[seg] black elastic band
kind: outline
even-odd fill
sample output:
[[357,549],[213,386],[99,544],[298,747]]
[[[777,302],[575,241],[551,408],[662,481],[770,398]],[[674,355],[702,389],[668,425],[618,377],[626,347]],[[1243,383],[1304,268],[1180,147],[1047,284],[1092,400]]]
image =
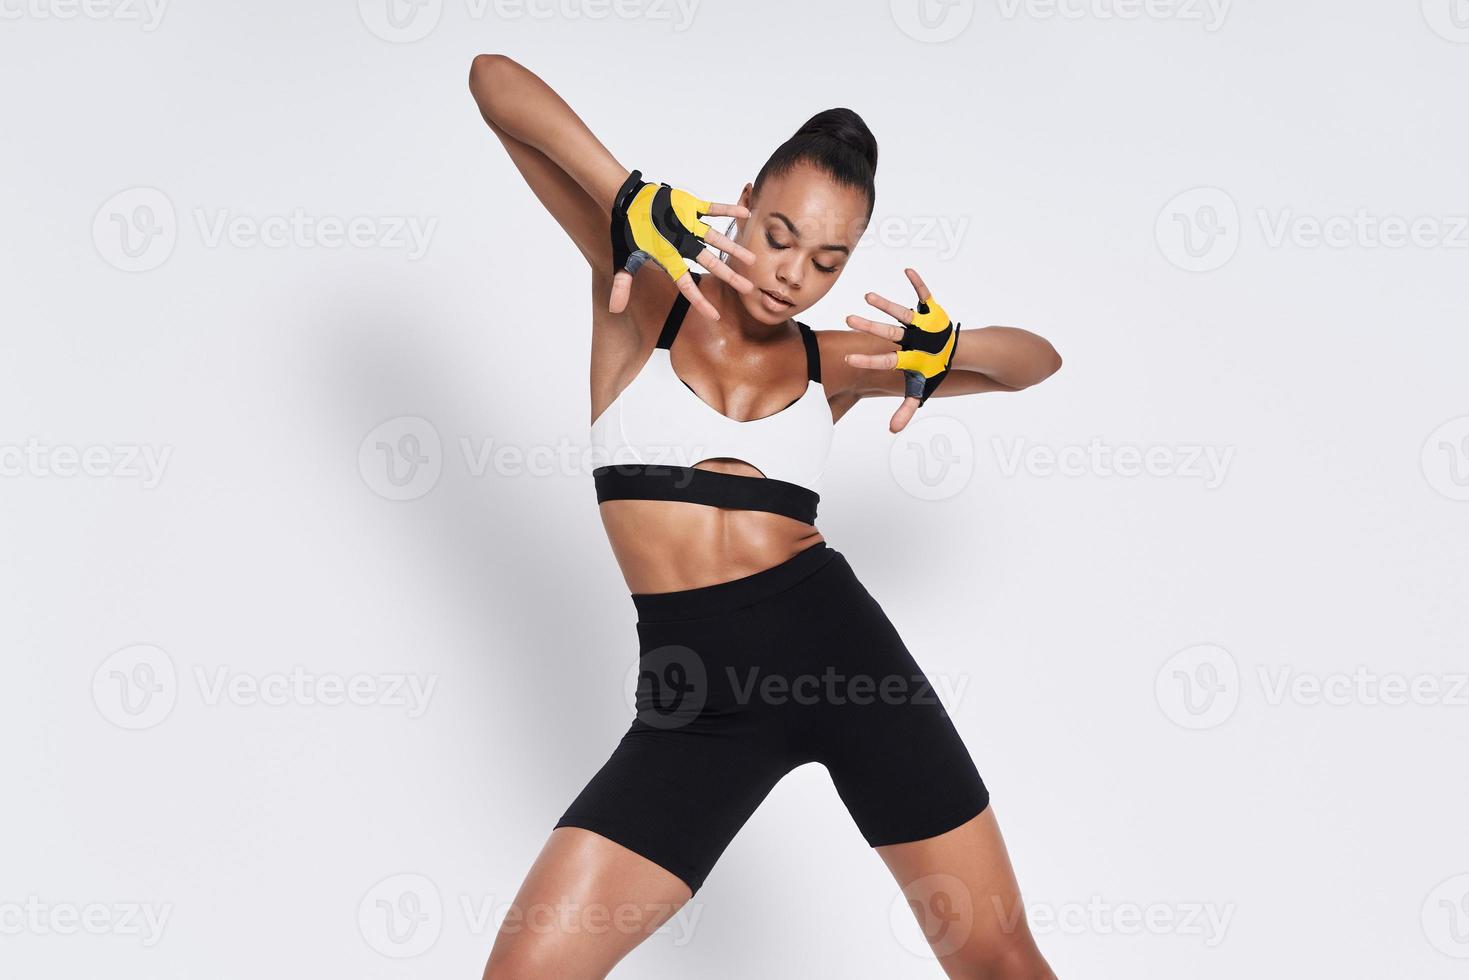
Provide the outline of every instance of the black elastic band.
[[616,464],[597,467],[593,472],[598,504],[609,500],[632,499],[678,501],[732,509],[763,511],[782,515],[807,524],[815,524],[819,494],[805,487],[782,480],[723,473],[690,467],[661,464]]
[[[676,299],[667,316],[656,346],[663,349],[670,349],[690,306],[690,301],[681,291]],[[702,275],[693,275],[695,287],[702,280]]]
[[809,380],[819,383],[821,382],[821,373],[819,345],[813,331],[804,323],[797,321],[805,347],[807,358]]

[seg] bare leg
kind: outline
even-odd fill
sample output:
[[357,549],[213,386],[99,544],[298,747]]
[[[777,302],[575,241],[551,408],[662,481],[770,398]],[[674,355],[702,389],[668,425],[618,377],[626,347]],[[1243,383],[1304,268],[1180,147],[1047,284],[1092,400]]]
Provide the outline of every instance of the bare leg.
[[553,830],[518,892],[496,938],[484,975],[484,980],[599,980],[692,897],[688,886],[676,876],[651,861],[602,836],[580,828],[564,827]]
[[948,977],[960,980],[1055,980],[1055,976],[1037,948],[1024,915],[1018,885],[991,806],[977,816],[949,832],[923,840],[875,848],[903,890],[933,950]]

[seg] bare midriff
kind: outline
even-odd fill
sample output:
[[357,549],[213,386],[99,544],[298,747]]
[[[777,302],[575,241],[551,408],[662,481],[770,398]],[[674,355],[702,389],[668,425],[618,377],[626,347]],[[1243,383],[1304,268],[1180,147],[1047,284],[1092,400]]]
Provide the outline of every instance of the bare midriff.
[[[728,581],[771,568],[824,539],[814,526],[782,515],[760,511],[735,510],[687,502],[620,499],[600,503],[600,513],[614,553],[631,593],[640,594],[680,591]],[[697,467],[730,472],[750,471],[707,464]]]

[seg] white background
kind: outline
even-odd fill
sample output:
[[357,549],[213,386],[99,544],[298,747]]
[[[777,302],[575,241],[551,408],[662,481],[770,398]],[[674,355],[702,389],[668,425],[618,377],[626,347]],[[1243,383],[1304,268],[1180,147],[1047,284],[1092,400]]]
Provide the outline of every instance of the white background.
[[[839,425],[820,521],[938,682],[993,794],[1042,947],[1062,977],[1459,977],[1469,963],[1465,654],[1469,471],[1466,309],[1469,10],[1461,0],[1243,2],[1212,11],[1197,0],[939,3],[751,2],[483,5],[431,0],[388,21],[386,0],[167,4],[0,0],[0,531],[4,674],[0,689],[0,974],[29,978],[478,977],[502,911],[556,818],[609,753],[631,717],[623,692],[636,652],[633,609],[602,532],[588,471],[573,460],[537,474],[473,460],[484,447],[585,447],[589,305],[585,269],[480,120],[465,85],[474,53],[505,52],[547,78],[624,163],[728,201],[777,145],[814,111],[842,104],[862,113],[881,143],[875,232],[810,323],[834,330],[870,289],[906,300],[903,265],[914,264],[966,327],[1003,322],[1045,334],[1066,358],[1061,374],[1025,394],[931,401],[905,441],[885,433],[893,402],[862,404]],[[726,853],[691,908],[692,936],[664,931],[631,955],[618,974],[634,977],[935,977],[883,865],[866,849],[819,766],[783,781]],[[366,218],[362,242],[331,247],[330,227],[272,246],[247,234],[296,213],[313,223]],[[404,487],[391,483],[383,450],[416,435],[424,464]],[[920,556],[903,547],[899,523],[945,542]],[[332,683],[364,685],[358,704],[321,704]],[[427,231],[421,255],[394,232],[398,218]],[[129,905],[168,917],[152,932]]]

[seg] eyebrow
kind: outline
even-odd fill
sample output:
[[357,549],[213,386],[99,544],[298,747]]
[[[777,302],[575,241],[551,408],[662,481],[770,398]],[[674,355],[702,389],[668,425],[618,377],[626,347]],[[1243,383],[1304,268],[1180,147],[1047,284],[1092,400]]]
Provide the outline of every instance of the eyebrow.
[[[799,232],[791,220],[784,214],[780,212],[771,212],[771,216],[780,220],[786,225],[789,231],[799,239],[801,237]],[[846,246],[838,244],[824,244],[819,247],[823,250],[828,250],[837,251],[849,255],[851,250]]]

